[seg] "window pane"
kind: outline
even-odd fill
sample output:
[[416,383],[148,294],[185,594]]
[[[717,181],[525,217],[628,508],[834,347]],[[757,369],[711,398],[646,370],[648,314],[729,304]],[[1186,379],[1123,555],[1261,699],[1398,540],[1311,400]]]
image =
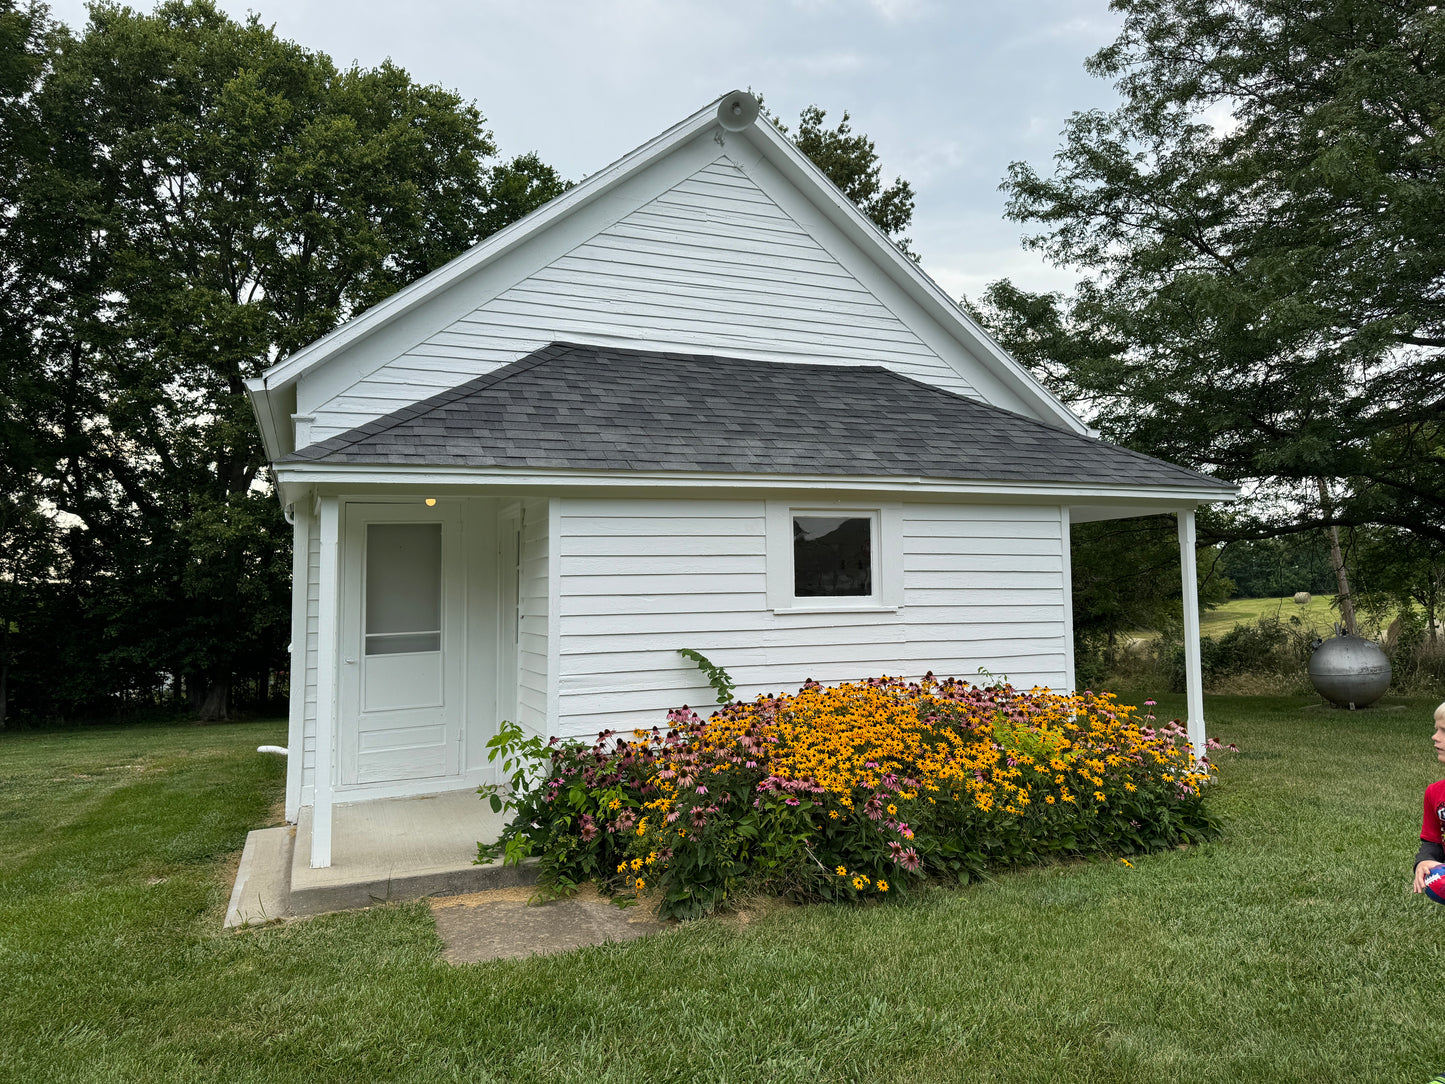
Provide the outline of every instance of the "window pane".
[[873,593],[871,581],[871,517],[837,517],[793,516],[795,597],[869,596]]
[[440,632],[434,633],[408,633],[392,635],[374,635],[366,637],[366,655],[374,655],[419,652],[440,651]]
[[[367,655],[440,649],[441,609],[441,524],[430,523],[416,524],[369,524],[367,528],[365,626]],[[397,634],[430,634],[423,638]]]

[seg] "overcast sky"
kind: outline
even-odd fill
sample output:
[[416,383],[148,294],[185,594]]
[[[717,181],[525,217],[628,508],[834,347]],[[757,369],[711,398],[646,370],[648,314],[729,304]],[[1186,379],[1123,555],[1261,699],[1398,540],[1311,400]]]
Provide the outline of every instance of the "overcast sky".
[[[532,149],[571,180],[595,172],[727,91],[751,86],[787,122],[812,102],[829,111],[830,123],[849,110],[856,129],[874,138],[888,178],[901,174],[915,186],[916,208],[910,235],[926,269],[952,296],[976,295],[985,283],[1006,276],[1031,289],[1069,289],[1075,277],[1022,250],[1020,226],[1004,220],[1000,182],[1010,161],[1025,160],[1046,171],[1069,112],[1114,104],[1113,88],[1083,72],[1083,59],[1113,39],[1120,19],[1103,0],[743,0],[731,3],[690,0],[408,0],[220,0],[220,6],[238,18],[253,9],[282,36],[329,54],[340,64],[374,65],[390,56],[420,82],[439,84],[477,102],[506,157]],[[54,16],[78,29],[87,20],[82,0],[50,0]]]

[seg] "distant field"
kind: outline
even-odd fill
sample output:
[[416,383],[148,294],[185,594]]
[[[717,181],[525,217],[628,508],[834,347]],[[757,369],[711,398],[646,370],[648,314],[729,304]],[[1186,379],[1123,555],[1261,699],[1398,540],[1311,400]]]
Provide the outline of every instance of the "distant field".
[[1294,603],[1291,596],[1279,598],[1241,598],[1231,599],[1218,608],[1201,614],[1201,634],[1217,638],[1239,624],[1252,624],[1264,616],[1288,622],[1291,617],[1299,617],[1305,625],[1313,624],[1323,632],[1331,629],[1339,614],[1331,607],[1335,596],[1315,595],[1305,607]]

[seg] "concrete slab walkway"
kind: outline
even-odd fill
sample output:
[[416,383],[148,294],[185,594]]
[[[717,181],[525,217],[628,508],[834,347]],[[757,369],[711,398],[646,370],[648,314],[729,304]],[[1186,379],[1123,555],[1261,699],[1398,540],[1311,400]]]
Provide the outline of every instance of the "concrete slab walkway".
[[670,925],[657,919],[654,912],[642,906],[621,909],[586,887],[574,898],[529,905],[532,888],[494,890],[465,896],[435,899],[431,903],[438,931],[444,943],[443,959],[455,964],[552,954],[606,942],[630,940],[663,931]]

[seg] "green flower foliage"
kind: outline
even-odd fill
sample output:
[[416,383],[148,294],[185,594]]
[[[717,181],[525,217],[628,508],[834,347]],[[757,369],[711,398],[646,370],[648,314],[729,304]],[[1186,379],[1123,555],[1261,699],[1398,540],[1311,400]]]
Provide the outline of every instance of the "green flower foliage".
[[[544,893],[566,894],[590,879],[624,902],[655,896],[663,917],[690,918],[709,913],[745,892],[768,892],[805,900],[861,901],[897,898],[925,878],[968,881],[995,869],[1057,856],[1134,854],[1210,837],[1217,828],[1201,792],[1212,768],[1195,760],[1178,723],[1159,724],[1092,692],[1069,698],[1001,685],[985,689],[929,677],[914,685],[887,677],[828,688],[809,682],[795,694],[732,704],[705,721],[686,708],[670,712],[667,730],[638,731],[628,739],[608,731],[591,746],[553,741],[546,750],[513,727],[492,744],[514,776],[514,816],[495,845],[482,848],[479,861],[537,856]],[[537,780],[528,790],[517,789],[523,777]]]

